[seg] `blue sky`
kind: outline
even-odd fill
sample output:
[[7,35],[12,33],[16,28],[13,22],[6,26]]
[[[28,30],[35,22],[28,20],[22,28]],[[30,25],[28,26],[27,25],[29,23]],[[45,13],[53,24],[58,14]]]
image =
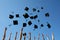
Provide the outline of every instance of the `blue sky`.
[[[33,23],[29,28],[29,26],[28,24],[26,28],[24,28],[24,32],[28,32],[26,33],[31,32],[32,32],[32,40],[33,40],[33,37],[36,36],[37,38],[39,32],[41,35],[43,34],[41,33],[44,33],[46,38],[46,34],[48,34],[51,40],[52,31],[53,33],[54,31],[55,40],[59,40],[60,38],[60,30],[59,32],[60,28],[59,25],[60,27],[60,18],[59,20],[60,14],[60,0],[0,0],[0,40],[2,40],[3,34],[4,34],[3,31],[4,33],[4,28],[7,27],[8,28],[7,33],[6,40],[8,40],[9,34],[11,32],[12,32],[12,36],[11,40],[13,40],[15,35],[15,32],[18,32],[18,35],[17,40],[19,39],[19,36],[20,30],[22,27],[22,23],[25,22],[26,22],[22,15],[26,12],[24,9],[26,6],[29,7],[29,11],[28,14],[33,13],[35,12],[32,12],[32,8],[35,8],[40,10],[40,13],[37,13],[36,11],[37,16],[38,14],[39,16],[40,17],[35,20],[33,20],[32,19]],[[37,30],[33,31],[33,28],[32,28],[34,24],[37,24],[39,26],[42,22],[44,25],[44,27],[40,29],[39,27]],[[21,18],[15,18],[14,16],[14,19],[9,19],[9,14],[13,14],[10,12],[14,12],[13,16],[14,15],[15,17],[15,14],[19,13],[20,17]],[[17,25],[13,25],[12,21],[13,23],[13,20],[18,20],[19,22],[19,24]],[[51,25],[51,29],[48,29],[46,25],[46,22],[49,22]],[[47,12],[49,12],[50,16],[51,17],[47,18],[43,15]],[[39,24],[37,21],[37,19],[40,19],[41,20]],[[45,7],[43,8],[45,9],[41,10],[41,6]],[[8,26],[10,24],[13,26]],[[31,19],[28,19],[26,20],[30,20]],[[40,36],[40,38],[41,37],[43,36]],[[28,40],[28,38],[26,39]],[[28,34],[27,35],[28,37]],[[41,39],[42,39],[43,38],[41,38]]]

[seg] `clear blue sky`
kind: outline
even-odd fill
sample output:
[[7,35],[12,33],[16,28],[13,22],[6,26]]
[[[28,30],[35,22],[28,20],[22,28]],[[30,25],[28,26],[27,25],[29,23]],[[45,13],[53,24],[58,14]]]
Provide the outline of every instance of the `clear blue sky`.
[[[40,34],[44,33],[46,38],[46,34],[48,34],[51,40],[52,31],[53,33],[54,31],[55,40],[60,40],[60,18],[59,20],[60,14],[60,0],[0,0],[0,40],[2,40],[3,34],[4,34],[3,31],[4,33],[4,28],[7,27],[8,28],[7,33],[7,35],[6,40],[8,40],[9,34],[11,32],[12,32],[12,36],[11,40],[15,39],[14,38],[15,32],[18,32],[18,35],[17,40],[19,39],[19,36],[20,30],[22,27],[22,23],[25,22],[26,22],[22,15],[26,12],[24,9],[27,5],[30,9],[28,13],[35,13],[34,12],[32,12],[32,8],[35,8],[40,10],[40,13],[38,13],[36,11],[36,14],[40,15],[39,16],[38,20],[39,19],[40,19],[40,23],[37,23],[37,18],[36,20],[32,20],[33,22],[33,23],[30,27],[28,25],[25,29],[24,27],[24,32],[28,32],[26,33],[31,32],[32,32],[32,40],[33,40],[33,37],[36,36],[37,37],[39,32]],[[37,30],[33,31],[33,27],[32,29],[33,25],[34,24],[37,24],[39,26],[42,22],[44,25],[44,27],[40,29],[39,27]],[[15,18],[14,16],[14,19],[9,19],[9,14],[13,14],[10,12],[14,12],[13,16],[14,15],[18,13],[19,13],[20,17],[21,18]],[[51,29],[48,29],[46,25],[47,20],[51,25],[52,26]],[[19,22],[19,24],[15,26],[15,24],[14,26],[12,22],[14,20],[18,20]],[[50,14],[50,16],[51,17],[47,18],[44,16],[45,12],[49,12]],[[42,5],[44,8],[43,10],[39,9],[41,8]],[[7,25],[12,24],[12,26],[8,27],[10,26]],[[41,38],[42,40],[42,35],[40,36]],[[29,20],[31,19],[26,19]],[[26,39],[28,40],[28,38]]]

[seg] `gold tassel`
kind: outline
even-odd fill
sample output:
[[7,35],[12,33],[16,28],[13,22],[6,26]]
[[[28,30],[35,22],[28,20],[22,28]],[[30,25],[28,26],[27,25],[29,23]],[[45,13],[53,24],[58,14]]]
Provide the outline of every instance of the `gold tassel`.
[[22,33],[23,35],[22,31],[23,33],[23,29],[22,27],[20,34],[20,40],[22,40]]
[[14,40],[18,39],[17,38],[17,33],[19,32],[16,32],[15,39]]
[[5,27],[4,35],[2,40],[5,40],[6,36],[7,27],[6,29]]

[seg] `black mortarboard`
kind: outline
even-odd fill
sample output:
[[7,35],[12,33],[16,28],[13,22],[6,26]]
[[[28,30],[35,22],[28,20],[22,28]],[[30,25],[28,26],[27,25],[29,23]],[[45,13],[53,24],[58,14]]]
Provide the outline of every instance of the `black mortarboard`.
[[51,28],[51,25],[49,23],[47,24],[48,28]]
[[19,17],[19,14],[16,14],[16,17]]
[[35,17],[31,16],[30,15],[30,19],[33,19]]
[[32,9],[34,13],[36,10],[35,8]]
[[34,29],[37,29],[39,27],[36,25],[34,25]]
[[39,16],[35,15],[34,18],[35,19]]
[[17,20],[13,20],[13,24],[16,25],[18,25],[18,21]]
[[50,16],[49,13],[46,13],[45,16],[48,17]]
[[30,21],[28,21],[28,25],[31,25],[33,23]]
[[14,17],[14,16],[10,14],[9,17],[11,19],[15,18]]
[[30,9],[27,7],[25,7],[25,11],[28,11]]
[[30,16],[26,13],[22,15],[25,17],[23,18],[28,18]]
[[23,23],[23,27],[26,27],[28,25],[25,23]]
[[23,36],[26,36],[26,33],[23,33]]

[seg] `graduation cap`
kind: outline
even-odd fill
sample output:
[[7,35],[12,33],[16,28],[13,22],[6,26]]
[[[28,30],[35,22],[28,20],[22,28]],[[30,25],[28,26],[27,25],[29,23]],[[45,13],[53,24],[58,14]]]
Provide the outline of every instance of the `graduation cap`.
[[30,9],[27,7],[26,6],[24,10],[27,11]]
[[44,9],[42,6],[41,9]]
[[34,25],[34,29],[37,29],[39,27],[36,25]]
[[34,18],[35,19],[39,16],[35,15]]
[[51,26],[48,22],[47,24],[48,28],[51,28]]
[[26,36],[26,33],[23,33],[23,36]]
[[40,12],[40,10],[37,10],[37,12]]
[[28,25],[25,23],[23,23],[23,27],[26,27]]
[[16,14],[17,19],[19,16],[19,14]]
[[30,21],[28,21],[28,25],[31,25],[33,23]]
[[34,19],[34,17],[32,16],[30,16],[30,19]]
[[16,25],[18,25],[18,21],[17,20],[13,20],[13,24]]
[[9,17],[11,19],[15,18],[14,17],[14,16],[10,14]]
[[32,9],[34,13],[36,10],[35,8]]
[[45,25],[41,24],[41,28],[42,27]]
[[50,16],[49,13],[46,13],[45,16],[48,17]]
[[30,16],[26,13],[22,15],[25,17],[23,18],[28,18]]

